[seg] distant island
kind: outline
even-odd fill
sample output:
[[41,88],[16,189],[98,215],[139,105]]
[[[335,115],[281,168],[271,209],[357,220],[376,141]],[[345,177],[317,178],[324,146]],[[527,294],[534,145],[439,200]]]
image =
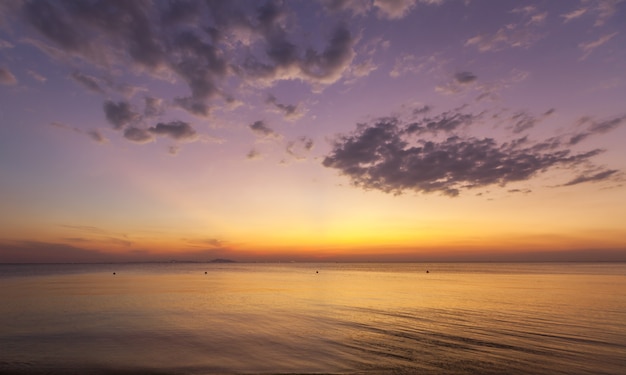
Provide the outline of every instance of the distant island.
[[236,263],[236,261],[228,259],[223,259],[217,258],[219,259],[214,259],[208,262],[211,263]]
[[219,258],[207,261],[189,260],[171,260],[166,263],[236,263],[238,262],[233,260],[227,259],[226,259]]

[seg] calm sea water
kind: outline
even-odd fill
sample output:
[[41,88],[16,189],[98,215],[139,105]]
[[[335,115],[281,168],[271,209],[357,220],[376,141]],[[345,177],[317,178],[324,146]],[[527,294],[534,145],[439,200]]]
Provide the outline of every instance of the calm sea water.
[[626,263],[609,264],[236,264],[109,264],[87,265],[0,265],[0,374],[239,374],[320,373],[345,374],[626,374]]

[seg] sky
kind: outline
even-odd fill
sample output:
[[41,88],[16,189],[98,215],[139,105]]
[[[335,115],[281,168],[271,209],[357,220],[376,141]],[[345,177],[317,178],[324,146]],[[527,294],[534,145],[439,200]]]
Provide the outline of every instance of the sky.
[[626,260],[626,2],[621,0],[542,1],[450,0],[209,1],[161,0],[12,1],[0,1],[0,262],[65,262],[205,260],[227,258],[242,261],[387,261]]

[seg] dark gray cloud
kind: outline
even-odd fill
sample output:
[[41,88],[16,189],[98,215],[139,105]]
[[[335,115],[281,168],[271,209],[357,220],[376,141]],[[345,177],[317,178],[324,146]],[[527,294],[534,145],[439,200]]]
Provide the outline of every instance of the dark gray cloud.
[[160,17],[163,23],[170,25],[192,22],[197,16],[200,10],[200,3],[196,1],[173,0],[175,1],[170,1],[164,9]]
[[154,141],[154,137],[151,132],[145,129],[134,127],[129,127],[125,129],[123,134],[125,138],[133,142],[142,144],[147,143]]
[[197,133],[193,127],[188,123],[181,121],[174,121],[167,123],[159,123],[155,126],[148,129],[149,132],[159,136],[166,136],[176,140],[182,141],[186,141],[193,140],[197,138]]
[[[174,105],[196,116],[208,117],[215,106],[214,99],[232,99],[232,95],[224,89],[225,81],[234,79],[252,86],[272,85],[281,80],[299,80],[311,84],[317,89],[337,81],[347,73],[355,53],[353,48],[356,41],[349,29],[344,25],[338,25],[329,33],[324,49],[305,48],[291,29],[297,15],[290,11],[288,2],[274,1],[255,3],[244,1],[209,1],[203,2],[182,0],[159,2],[135,1],[41,1],[19,3],[7,8],[18,13],[27,26],[25,40],[54,58],[67,62],[78,59],[96,66],[114,76],[115,68],[133,66],[136,74],[147,74],[159,78],[178,79],[186,83],[189,92],[173,99]],[[95,78],[75,72],[71,77],[92,92],[102,92],[104,85]],[[290,105],[278,108],[294,119],[300,111],[290,112]],[[116,122],[114,126],[123,127]]]
[[306,159],[306,154],[312,150],[314,146],[314,142],[312,138],[303,136],[287,143],[286,149],[286,153],[297,160],[302,160]]
[[552,108],[543,113],[544,118],[545,117],[550,116],[556,112],[556,109]]
[[509,118],[510,126],[513,133],[518,134],[533,128],[544,120],[552,115],[555,111],[554,109],[550,109],[545,112],[539,116],[537,116],[525,111],[521,111],[514,114]]
[[85,134],[93,140],[98,143],[105,143],[108,141],[106,137],[105,136],[101,134],[99,130],[90,130],[85,133]]
[[263,121],[259,120],[249,125],[249,128],[258,136],[264,138],[280,138],[280,135],[273,130],[264,123]]
[[579,143],[591,135],[591,133],[585,132],[583,133],[579,133],[574,135],[570,138],[569,143],[571,145],[575,145]]
[[29,2],[25,2],[22,11],[24,18],[43,35],[61,48],[70,52],[76,52],[82,50],[86,52],[88,48],[88,36],[77,29],[78,25],[72,21],[71,15],[57,4],[46,1],[33,1]]
[[[122,51],[137,65],[147,69],[153,70],[165,65],[166,55],[166,48],[163,44],[164,40],[158,26],[151,17],[151,4],[138,1],[123,1],[119,2],[105,1],[96,2],[66,2],[58,3],[60,10],[70,16],[74,27],[78,28],[77,32],[90,43],[96,40],[105,40],[114,53]],[[45,31],[43,35],[50,36]]]
[[308,137],[304,136],[298,139],[302,143],[305,150],[308,151],[312,150],[314,146],[314,140]]
[[589,132],[596,134],[606,133],[614,129],[621,124],[626,120],[626,116],[618,117],[604,121],[593,123],[589,128]]
[[183,109],[196,116],[201,117],[208,117],[210,114],[210,107],[205,101],[196,99],[192,97],[186,97],[182,98],[175,98],[174,103]]
[[105,94],[108,89],[115,91],[122,94],[127,97],[132,97],[137,91],[144,90],[140,87],[122,83],[118,83],[109,78],[104,77],[100,78],[90,75],[84,74],[78,71],[74,71],[70,76],[70,78],[79,84],[88,91],[99,94]]
[[2,67],[0,67],[0,84],[11,85],[16,84],[17,80],[15,76],[7,69]]
[[[115,1],[76,2],[70,1],[57,2],[47,1],[37,1],[25,4],[21,10],[24,20],[30,25],[44,38],[45,42],[35,41],[34,45],[49,53],[54,50],[53,57],[60,58],[76,56],[106,69],[118,65],[128,65],[128,60],[142,71],[157,74],[163,71],[173,72],[187,83],[191,92],[191,96],[181,98],[179,105],[195,114],[204,115],[207,111],[201,108],[204,101],[216,92],[216,76],[224,73],[226,64],[218,58],[214,48],[192,32],[175,27],[186,19],[184,7],[188,12],[202,4],[183,1],[156,4],[140,1]],[[98,91],[94,81],[74,74],[73,78],[92,91]]]
[[117,130],[121,129],[130,124],[138,120],[140,116],[134,111],[129,103],[125,101],[115,102],[108,100],[106,100],[103,106],[106,118],[113,126]]
[[266,100],[266,104],[269,104],[273,106],[273,108],[283,115],[286,119],[291,120],[295,120],[302,117],[303,113],[299,110],[298,105],[290,104],[289,105],[278,102],[276,97],[270,94]]
[[530,189],[511,189],[507,191],[510,193],[517,193],[528,194],[532,192]]
[[456,81],[457,82],[461,84],[467,84],[473,82],[477,80],[477,76],[470,72],[464,71],[465,72],[460,72],[456,73],[454,77]]
[[349,30],[344,26],[339,26],[334,31],[325,50],[320,54],[313,50],[309,49],[305,54],[304,67],[304,71],[308,76],[316,79],[322,82],[333,82],[337,80],[344,69],[348,67],[354,56],[353,46],[354,40]]
[[[569,141],[569,145],[575,145],[579,143],[585,139],[591,136],[598,134],[603,134],[612,131],[626,121],[626,116],[620,116],[614,118],[603,121],[597,122],[593,122],[589,125],[585,131],[576,134],[571,137]],[[582,122],[587,122],[590,120],[586,117]]]
[[262,155],[261,154],[258,150],[254,149],[251,149],[247,154],[245,159],[252,160],[260,159]]
[[[129,103],[124,101],[116,102],[110,101],[106,101],[104,105],[104,110],[108,121],[113,125],[116,130],[124,130],[123,135],[126,139],[136,143],[146,143],[154,141],[156,136],[161,136],[168,137],[177,141],[182,141],[189,142],[198,139],[198,135],[196,131],[189,123],[182,121],[173,121],[165,123],[161,122],[153,126],[146,128],[138,125],[143,123],[145,119],[156,116],[160,113],[162,104],[161,100],[146,96],[144,113],[147,114],[143,117],[133,109]],[[178,148],[173,153],[171,149],[170,154],[177,154]]]
[[88,90],[95,93],[104,94],[104,89],[100,85],[97,78],[87,75],[81,73],[77,71],[71,74],[71,78],[78,83],[84,87]]
[[563,185],[568,186],[576,185],[581,183],[590,182],[596,182],[606,180],[608,179],[618,172],[618,170],[601,170],[603,171],[596,172],[592,174],[582,174],[568,182]]
[[[408,124],[404,130],[410,134],[417,134],[432,133],[436,134],[440,132],[449,133],[463,126],[468,126],[479,120],[481,116],[467,113],[463,113],[458,110],[451,110],[433,117],[425,117],[421,120]],[[417,109],[418,113],[426,113],[431,107],[425,106]],[[413,113],[416,113],[414,109]]]
[[[494,185],[504,186],[511,182],[527,180],[551,168],[560,167],[575,170],[584,164],[588,165],[593,157],[599,154],[601,149],[575,154],[565,148],[563,142],[557,139],[534,143],[525,138],[503,143],[491,138],[463,137],[452,134],[443,140],[414,139],[413,134],[426,131],[427,126],[411,130],[414,124],[404,124],[399,118],[392,117],[381,119],[371,124],[360,124],[354,132],[338,137],[331,152],[323,159],[323,166],[336,169],[343,175],[348,177],[354,186],[399,194],[406,191],[429,193],[436,192],[455,197],[463,190]],[[456,118],[454,114],[448,113],[444,118]],[[443,129],[455,129],[456,126],[444,126]]]
[[[265,49],[266,56],[249,56],[240,69],[247,77],[271,84],[280,80],[301,80],[316,85],[324,85],[333,83],[340,79],[347,70],[354,57],[355,53],[353,48],[355,41],[350,31],[343,25],[339,25],[331,34],[324,50],[320,52],[314,49],[309,48],[302,52],[296,44],[288,39],[288,33],[280,23],[281,13],[272,8],[259,13],[259,31],[264,34],[267,45]],[[265,60],[269,59],[269,63]]]
[[209,114],[208,107],[206,103],[207,100],[216,96],[219,92],[217,81],[226,76],[227,72],[227,65],[220,50],[213,46],[210,41],[204,39],[192,32],[183,32],[176,37],[175,42],[176,49],[172,51],[173,60],[172,69],[182,78],[186,81],[191,91],[191,96],[177,99],[177,103],[183,108],[196,115],[205,116]]
[[418,115],[422,115],[428,113],[432,108],[431,106],[427,105],[423,105],[423,106],[415,108],[412,110],[412,114],[416,116]]
[[512,131],[517,134],[532,128],[537,124],[538,120],[537,118],[525,112],[520,112],[515,114],[510,118],[513,120]]

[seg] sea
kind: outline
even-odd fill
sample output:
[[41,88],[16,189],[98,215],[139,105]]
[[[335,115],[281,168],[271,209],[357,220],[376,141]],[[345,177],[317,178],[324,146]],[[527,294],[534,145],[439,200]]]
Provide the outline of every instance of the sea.
[[132,264],[0,264],[0,374],[414,374],[626,374],[626,263],[156,263]]

